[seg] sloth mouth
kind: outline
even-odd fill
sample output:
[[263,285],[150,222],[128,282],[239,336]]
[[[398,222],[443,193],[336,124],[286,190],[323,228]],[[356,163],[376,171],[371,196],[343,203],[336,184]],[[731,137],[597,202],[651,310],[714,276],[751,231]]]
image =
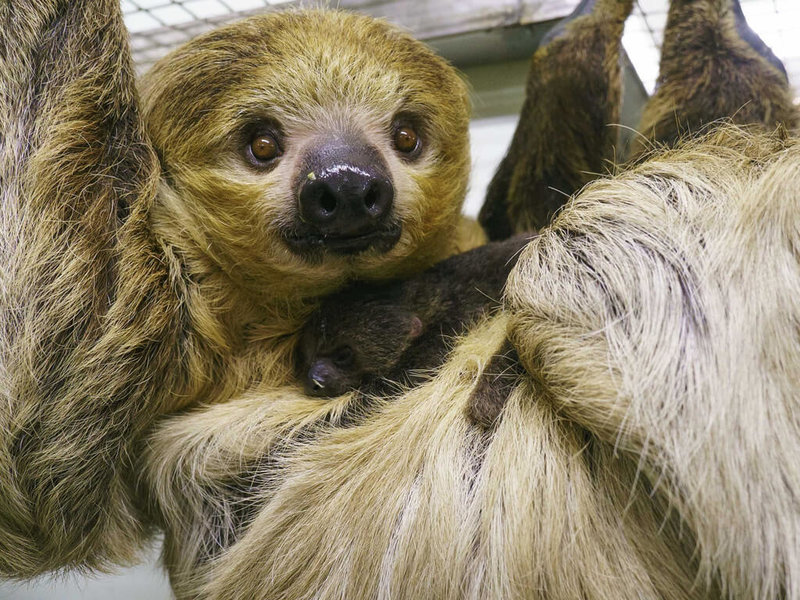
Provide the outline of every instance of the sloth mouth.
[[326,252],[337,255],[352,255],[371,250],[381,253],[387,252],[393,248],[400,238],[402,231],[402,226],[398,223],[393,222],[378,230],[374,230],[364,234],[351,236],[337,236],[310,231],[287,231],[283,233],[283,237],[288,247],[296,254],[307,256]]

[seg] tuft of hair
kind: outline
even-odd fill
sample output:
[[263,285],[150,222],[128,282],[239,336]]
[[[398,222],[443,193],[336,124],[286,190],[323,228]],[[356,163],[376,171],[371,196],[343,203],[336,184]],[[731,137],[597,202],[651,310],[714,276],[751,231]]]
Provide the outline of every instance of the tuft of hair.
[[800,414],[796,385],[800,377],[800,266],[797,259],[800,240],[800,143],[781,134],[761,135],[726,126],[661,155],[616,178],[590,184],[526,250],[509,282],[510,334],[522,362],[551,405],[622,454],[636,460],[657,494],[670,502],[696,537],[701,582],[719,581],[726,595],[738,598],[800,598]]

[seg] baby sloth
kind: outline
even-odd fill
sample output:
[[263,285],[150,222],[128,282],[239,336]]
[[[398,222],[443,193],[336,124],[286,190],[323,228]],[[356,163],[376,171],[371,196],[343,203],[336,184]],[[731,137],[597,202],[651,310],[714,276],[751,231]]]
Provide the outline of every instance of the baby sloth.
[[354,283],[340,292],[326,298],[302,330],[298,348],[298,370],[308,395],[331,397],[356,389],[368,393],[388,393],[396,382],[413,385],[424,379],[425,374],[443,363],[454,337],[462,333],[468,325],[487,312],[499,308],[504,286],[521,250],[530,239],[531,234],[521,234],[500,242],[493,242],[445,260],[412,279],[381,284]]

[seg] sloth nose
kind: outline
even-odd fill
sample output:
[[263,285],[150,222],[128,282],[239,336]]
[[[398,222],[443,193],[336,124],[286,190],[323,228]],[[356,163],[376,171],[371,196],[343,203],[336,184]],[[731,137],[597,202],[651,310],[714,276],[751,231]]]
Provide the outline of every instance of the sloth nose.
[[317,174],[311,173],[302,186],[299,195],[299,207],[302,220],[318,229],[321,233],[339,237],[351,237],[370,233],[390,212],[393,204],[394,192],[392,184],[387,177],[380,173],[371,172],[365,168],[348,165],[336,165]]
[[385,163],[378,149],[354,134],[319,140],[303,158],[302,168],[297,186],[299,216],[301,221],[323,236],[333,238],[351,238],[369,234],[382,228],[393,210],[394,188]]
[[305,384],[305,389],[308,394],[313,396],[330,397],[341,394],[344,390],[339,390],[337,383],[337,373],[329,360],[321,359],[314,362],[309,369]]

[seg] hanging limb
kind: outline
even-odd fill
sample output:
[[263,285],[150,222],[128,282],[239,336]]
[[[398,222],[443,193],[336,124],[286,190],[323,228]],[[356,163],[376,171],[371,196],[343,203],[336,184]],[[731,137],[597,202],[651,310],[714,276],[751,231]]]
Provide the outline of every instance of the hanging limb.
[[797,381],[800,374],[800,339],[796,325],[800,311],[800,270],[797,259],[800,227],[800,198],[796,192],[800,168],[800,146],[795,140],[723,127],[634,167],[617,177],[591,184],[567,206],[558,220],[527,247],[510,279],[506,299],[512,318],[508,333],[524,367],[566,419],[578,423],[622,454],[632,455],[642,473],[678,512],[686,528],[697,536],[698,582],[718,579],[729,598],[800,598],[800,429]]
[[546,35],[533,57],[528,76],[526,95],[519,122],[510,147],[491,183],[478,219],[492,240],[503,239],[517,232],[536,230],[548,224],[553,216],[572,194],[600,173],[607,171],[609,162],[615,158],[617,130],[609,125],[619,121],[621,87],[620,40],[624,23],[632,8],[632,0],[583,0],[574,11]]
[[159,176],[158,163],[141,126],[126,32],[117,0],[69,1],[19,0],[0,3],[0,193],[0,480],[0,575],[25,578],[53,569],[76,566],[99,567],[132,560],[145,531],[133,499],[132,473],[136,439],[159,414],[182,403],[190,353],[179,356],[176,350],[192,338],[179,334],[180,310],[163,252],[149,232],[146,216]]
[[662,50],[657,90],[645,106],[639,128],[643,136],[634,142],[632,154],[635,158],[655,143],[673,146],[681,139],[698,132],[712,122],[724,119],[740,125],[752,125],[771,130],[778,126],[794,130],[800,123],[783,64],[747,24],[738,0],[673,0],[670,5]]

